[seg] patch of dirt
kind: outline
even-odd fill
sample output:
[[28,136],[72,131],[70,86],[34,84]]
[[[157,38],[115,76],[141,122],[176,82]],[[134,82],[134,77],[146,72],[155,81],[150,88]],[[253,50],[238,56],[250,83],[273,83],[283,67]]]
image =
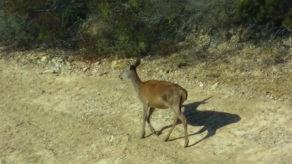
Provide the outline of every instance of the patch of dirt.
[[[274,74],[263,76],[268,70],[261,72],[254,71],[247,74],[239,73],[238,79],[246,79],[241,81],[227,73],[226,76],[232,77],[230,81],[212,77],[204,66],[195,66],[174,70],[167,70],[166,64],[168,59],[159,59],[155,60],[143,59],[141,67],[137,69],[143,80],[153,79],[168,80],[179,84],[189,91],[189,97],[184,106],[184,113],[187,118],[190,144],[189,148],[183,148],[184,142],[183,136],[184,130],[181,124],[177,125],[170,137],[170,141],[163,142],[164,137],[167,133],[172,122],[173,114],[170,110],[158,110],[153,114],[152,123],[156,130],[161,130],[161,136],[150,135],[150,129],[146,127],[146,138],[140,140],[139,136],[142,124],[142,105],[139,101],[130,81],[121,81],[118,76],[124,66],[133,60],[126,60],[104,61],[92,63],[73,61],[69,62],[47,57],[45,53],[37,57],[33,56],[23,59],[21,53],[10,59],[0,59],[0,163],[138,163],[253,163],[290,163],[292,159],[292,132],[291,87],[291,76],[290,72],[275,71],[280,78],[273,84],[274,78],[269,78]],[[291,69],[291,60],[285,64],[269,69]],[[269,90],[276,87],[278,92],[285,93],[284,97]],[[207,72],[205,78],[200,78],[203,69]]]

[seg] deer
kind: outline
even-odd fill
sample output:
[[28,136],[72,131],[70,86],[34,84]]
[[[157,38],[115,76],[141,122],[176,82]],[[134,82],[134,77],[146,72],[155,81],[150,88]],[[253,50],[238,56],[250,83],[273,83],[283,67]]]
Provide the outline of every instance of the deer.
[[138,98],[139,98],[143,105],[143,118],[142,129],[140,137],[141,139],[145,137],[145,132],[146,120],[148,124],[153,135],[154,134],[159,135],[159,132],[154,129],[150,122],[150,118],[156,108],[161,109],[171,109],[174,113],[173,123],[170,130],[166,136],[164,140],[165,142],[169,140],[170,135],[177,124],[179,119],[182,123],[184,128],[185,137],[184,135],[185,142],[184,147],[186,148],[189,142],[188,138],[187,125],[187,121],[186,117],[182,114],[181,110],[183,102],[187,100],[188,92],[184,88],[177,84],[166,81],[152,80],[145,81],[141,81],[136,69],[140,65],[141,61],[139,57],[134,64],[127,67],[118,77],[123,80],[126,79],[130,79],[135,89],[138,94]]

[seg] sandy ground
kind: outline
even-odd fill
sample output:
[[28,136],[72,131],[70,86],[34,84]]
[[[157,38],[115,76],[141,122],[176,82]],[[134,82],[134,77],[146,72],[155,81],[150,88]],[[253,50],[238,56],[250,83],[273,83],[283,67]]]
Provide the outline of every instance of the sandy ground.
[[[266,97],[258,97],[232,92],[232,87],[216,87],[216,85],[209,86],[197,81],[181,78],[179,73],[165,78],[180,84],[189,91],[189,97],[185,104],[183,111],[188,121],[189,147],[183,149],[184,141],[183,136],[184,132],[181,124],[177,125],[170,137],[170,141],[163,142],[164,137],[167,133],[172,122],[173,114],[170,110],[158,110],[153,114],[152,123],[156,130],[161,130],[161,135],[157,136],[151,134],[146,124],[146,138],[142,139],[139,138],[142,122],[142,106],[130,82],[117,79],[120,69],[100,68],[91,74],[86,73],[87,67],[80,71],[51,71],[45,67],[29,66],[1,58],[0,64],[0,163],[87,163],[219,163],[256,163],[287,164],[292,162],[292,116],[291,101],[280,101]],[[149,79],[147,72],[139,70],[143,80]]]

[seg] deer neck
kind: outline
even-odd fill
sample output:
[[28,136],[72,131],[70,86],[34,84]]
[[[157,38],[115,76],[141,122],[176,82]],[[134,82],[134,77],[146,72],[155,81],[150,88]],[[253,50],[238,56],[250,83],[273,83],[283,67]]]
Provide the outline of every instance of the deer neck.
[[131,80],[136,91],[139,92],[139,87],[142,83],[142,81],[141,81],[139,76],[138,75],[136,71],[133,73],[132,79],[131,77]]

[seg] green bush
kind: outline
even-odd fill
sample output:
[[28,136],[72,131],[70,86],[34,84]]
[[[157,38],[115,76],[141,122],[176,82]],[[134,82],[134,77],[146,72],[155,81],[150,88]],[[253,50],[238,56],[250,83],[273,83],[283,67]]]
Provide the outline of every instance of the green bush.
[[237,7],[238,11],[237,13],[239,18],[245,21],[246,21],[254,23],[265,24],[270,23],[275,26],[281,26],[284,20],[288,19],[288,16],[291,20],[291,13],[290,16],[289,16],[289,12],[291,12],[292,8],[292,1],[290,0],[240,0]]
[[44,8],[46,6],[46,2],[41,1],[29,0],[7,0],[6,5],[7,6],[5,6],[7,10],[21,14],[28,15],[31,10]]
[[5,11],[5,16],[0,16],[0,33],[1,37],[0,41],[7,41],[15,43],[16,46],[31,47],[35,45],[47,45],[52,47],[61,46],[80,50],[85,56],[94,57],[112,55],[124,56],[156,54],[163,55],[178,51],[178,49],[185,48],[192,45],[197,42],[188,42],[189,44],[181,44],[187,36],[192,36],[196,40],[201,31],[206,31],[219,36],[232,27],[235,15],[245,23],[259,23],[276,25],[291,29],[291,0],[206,0],[191,1],[187,0],[173,0],[169,1],[157,0],[125,0],[121,1],[111,0],[79,0],[75,1],[69,0],[40,1],[30,0],[7,0],[4,2],[0,3],[0,15],[2,10]]
[[[51,45],[58,45],[67,39],[74,36],[76,34],[76,30],[81,23],[84,18],[80,14],[78,6],[74,3],[69,0],[63,0],[65,1],[58,0],[53,3],[53,2],[29,0],[7,0],[4,4],[4,12],[6,16],[4,19],[4,17],[0,18],[5,20],[4,22],[0,22],[0,34],[4,31],[9,31],[9,33],[5,35],[11,39],[17,46],[24,47],[22,46],[30,47],[36,44],[48,43]],[[19,21],[20,18],[23,21]],[[16,23],[17,25],[13,24]]]
[[[183,40],[186,30],[184,22],[188,20],[185,4],[186,0],[174,0],[167,2],[152,0],[127,0],[123,1],[105,0],[101,1],[97,0],[73,1],[69,0],[44,1],[25,0],[7,0],[4,7],[5,12],[9,15],[16,15],[24,20],[18,24],[18,27],[10,29],[10,34],[7,38],[11,36],[18,45],[27,45],[31,46],[45,43],[53,46],[62,43],[68,43],[76,48],[88,50],[91,53],[96,53],[100,55],[116,54],[126,56],[130,55],[143,54],[160,50],[164,53],[174,50],[178,41]],[[85,34],[83,21],[87,18],[85,17],[93,12],[99,20],[93,26],[103,26],[99,28],[95,35]],[[0,31],[7,31],[8,26],[0,21]],[[19,38],[21,32],[24,36],[24,40]],[[11,27],[13,21],[11,21],[9,26]],[[85,43],[90,41],[90,45]],[[187,25],[191,26],[190,21]]]
[[[103,54],[117,54],[125,56],[140,54],[145,54],[164,45],[169,45],[172,43],[177,42],[176,38],[179,38],[179,34],[174,31],[178,28],[179,22],[183,21],[182,19],[178,19],[183,10],[183,6],[179,0],[175,0],[167,3],[151,0],[139,0],[117,1],[105,1],[91,0],[88,2],[88,6],[91,10],[95,10],[98,8],[100,19],[107,25],[100,34],[96,36],[96,48]],[[161,13],[157,12],[161,10]]]
[[0,36],[0,41],[4,41],[15,36],[15,32],[21,30],[21,23],[25,21],[26,20],[22,17],[18,17],[20,16],[14,14],[10,14],[10,15],[5,14],[1,17],[0,18],[0,32],[1,38]]
[[292,30],[292,10],[290,10],[288,14],[284,19],[282,23],[282,26],[290,30],[291,32]]

